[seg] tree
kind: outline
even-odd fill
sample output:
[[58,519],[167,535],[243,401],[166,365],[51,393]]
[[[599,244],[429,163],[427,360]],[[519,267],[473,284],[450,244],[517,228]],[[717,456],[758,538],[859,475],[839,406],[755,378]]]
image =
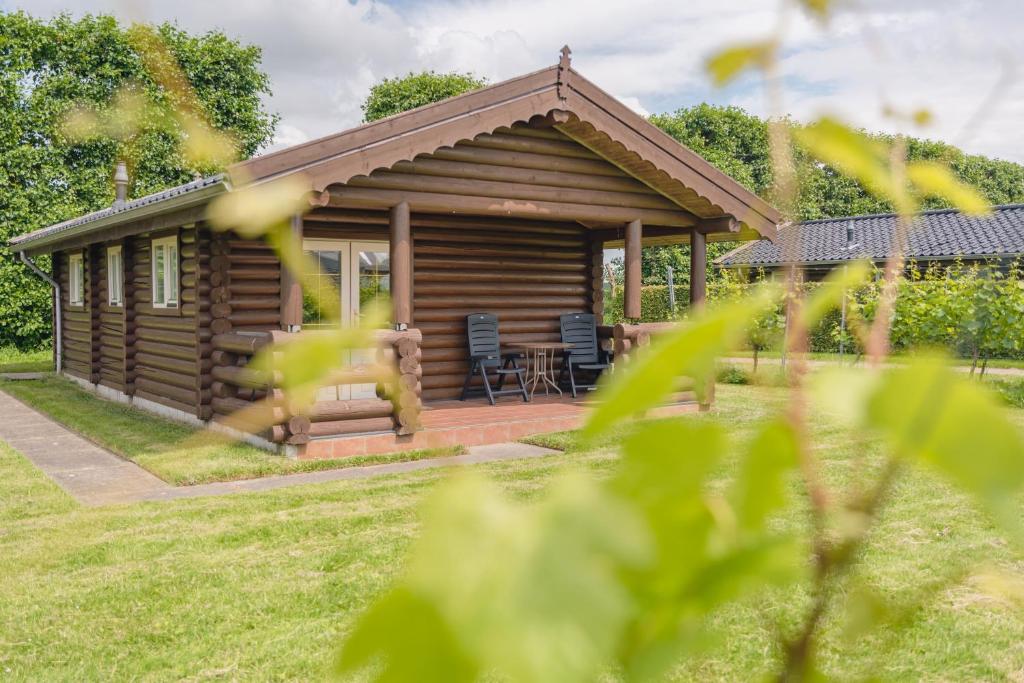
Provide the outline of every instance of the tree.
[[482,87],[486,84],[486,80],[478,77],[471,73],[450,73],[440,74],[433,71],[425,71],[418,73],[410,73],[403,77],[385,79],[373,86],[362,107],[365,122],[370,122],[451,97]]
[[[657,114],[650,117],[651,122],[702,156],[719,169],[755,193],[771,201],[770,191],[773,175],[768,146],[768,122],[737,107],[723,107],[704,103],[668,114]],[[796,205],[800,220],[889,212],[894,210],[892,204],[871,194],[859,183],[810,155],[803,148],[794,146],[793,155],[799,187]],[[957,179],[975,186],[992,205],[1024,202],[1024,166],[978,155],[969,155],[947,143],[919,138],[907,137],[907,161],[934,160],[948,163]],[[930,196],[923,204],[923,209],[948,208],[950,202]],[[886,134],[870,133],[867,138],[890,147],[895,137]]]
[[[113,16],[89,15],[77,20],[63,14],[47,21],[18,12],[0,14],[0,179],[5,191],[0,192],[0,245],[14,236],[107,206],[113,201],[112,171],[117,158],[127,158],[132,176],[131,195],[138,196],[188,181],[196,173],[209,173],[220,169],[193,167],[179,150],[183,132],[162,121],[125,140],[101,139],[82,140],[68,135],[64,123],[77,107],[100,110],[128,91],[151,103],[153,110],[180,106],[172,94],[163,90],[147,72],[130,28],[121,27]],[[278,118],[267,112],[260,98],[270,92],[268,76],[260,70],[261,49],[234,41],[219,31],[192,36],[171,23],[154,28],[176,61],[202,106],[204,118],[215,128],[227,132],[236,141],[240,157],[250,156],[270,141]],[[50,334],[50,289],[15,260],[7,246],[0,247],[0,344],[29,348],[45,344]]]

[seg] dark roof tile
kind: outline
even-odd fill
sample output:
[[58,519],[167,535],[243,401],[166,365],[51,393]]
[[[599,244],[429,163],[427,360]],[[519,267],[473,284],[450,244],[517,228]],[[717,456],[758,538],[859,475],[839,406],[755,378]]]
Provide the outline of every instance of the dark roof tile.
[[[800,263],[835,263],[866,258],[875,261],[884,260],[889,254],[897,221],[896,214],[877,214],[810,221],[780,229],[775,242],[764,240],[748,243],[718,259],[715,263],[725,267],[754,266],[775,267],[794,260]],[[918,260],[959,257],[982,257],[1024,254],[1024,203],[994,207],[991,214],[982,217],[965,215],[953,209],[925,211],[915,219],[910,230],[906,256]],[[847,227],[852,227],[852,242],[847,241]]]

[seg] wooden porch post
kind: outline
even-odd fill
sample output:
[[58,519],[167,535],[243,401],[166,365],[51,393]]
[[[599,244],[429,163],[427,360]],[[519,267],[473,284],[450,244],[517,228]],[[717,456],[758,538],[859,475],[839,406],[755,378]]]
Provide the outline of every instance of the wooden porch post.
[[390,282],[393,311],[393,323],[396,329],[406,329],[412,322],[412,246],[410,223],[410,208],[408,203],[403,201],[390,209]]
[[[289,268],[282,264],[281,271],[281,292],[280,296],[281,314],[280,326],[282,330],[289,332],[296,332],[301,330],[303,311],[302,284],[300,280]],[[301,253],[303,234],[303,217],[297,213],[291,220],[291,238],[293,242],[293,253]]]
[[623,316],[628,319],[639,319],[641,315],[641,296],[642,274],[641,270],[642,246],[642,222],[634,219],[627,224],[625,232],[625,251],[624,262],[625,266]]
[[706,235],[697,228],[690,230],[690,290],[689,294],[691,308],[696,309],[703,305],[706,298],[706,276],[707,258]]

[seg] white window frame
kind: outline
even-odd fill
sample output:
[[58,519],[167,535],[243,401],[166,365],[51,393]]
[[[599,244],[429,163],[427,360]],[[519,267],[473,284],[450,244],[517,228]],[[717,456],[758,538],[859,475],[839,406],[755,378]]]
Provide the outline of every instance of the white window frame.
[[[151,245],[151,295],[153,308],[170,309],[178,309],[180,293],[180,254],[177,234],[166,237],[152,240]],[[158,251],[162,251],[165,266],[162,280],[164,296],[161,301],[158,297],[158,289],[157,285],[158,277],[158,260],[157,255]],[[168,256],[173,252],[173,257]],[[173,297],[169,296],[173,291]]]
[[110,306],[121,307],[124,303],[124,280],[123,255],[122,246],[116,245],[107,247],[107,283],[108,303]]
[[84,306],[84,262],[82,253],[69,254],[68,261],[69,303],[73,306]]

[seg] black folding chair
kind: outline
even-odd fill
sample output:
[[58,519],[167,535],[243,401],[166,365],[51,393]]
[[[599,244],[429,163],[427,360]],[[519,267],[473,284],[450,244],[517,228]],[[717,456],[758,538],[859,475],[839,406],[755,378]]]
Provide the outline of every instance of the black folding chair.
[[[598,343],[596,320],[595,315],[588,313],[574,313],[560,316],[561,342],[573,345],[565,351],[563,363],[559,376],[558,383],[562,385],[567,377],[573,398],[577,397],[578,389],[593,390],[596,386],[597,379],[604,370],[610,367],[610,356]],[[580,383],[577,378],[577,373],[582,371],[592,379],[589,384]]]
[[[525,368],[518,368],[517,359],[523,355],[516,352],[502,352],[500,346],[497,316],[490,314],[478,313],[467,316],[467,333],[470,361],[470,367],[464,383],[461,399],[465,401],[471,391],[470,385],[474,376],[478,374],[484,383],[482,388],[491,405],[495,405],[495,396],[520,394],[526,403],[530,400],[524,381]],[[505,378],[513,375],[518,383],[518,389],[503,389]],[[489,371],[497,375],[497,387],[492,389],[488,375]]]

